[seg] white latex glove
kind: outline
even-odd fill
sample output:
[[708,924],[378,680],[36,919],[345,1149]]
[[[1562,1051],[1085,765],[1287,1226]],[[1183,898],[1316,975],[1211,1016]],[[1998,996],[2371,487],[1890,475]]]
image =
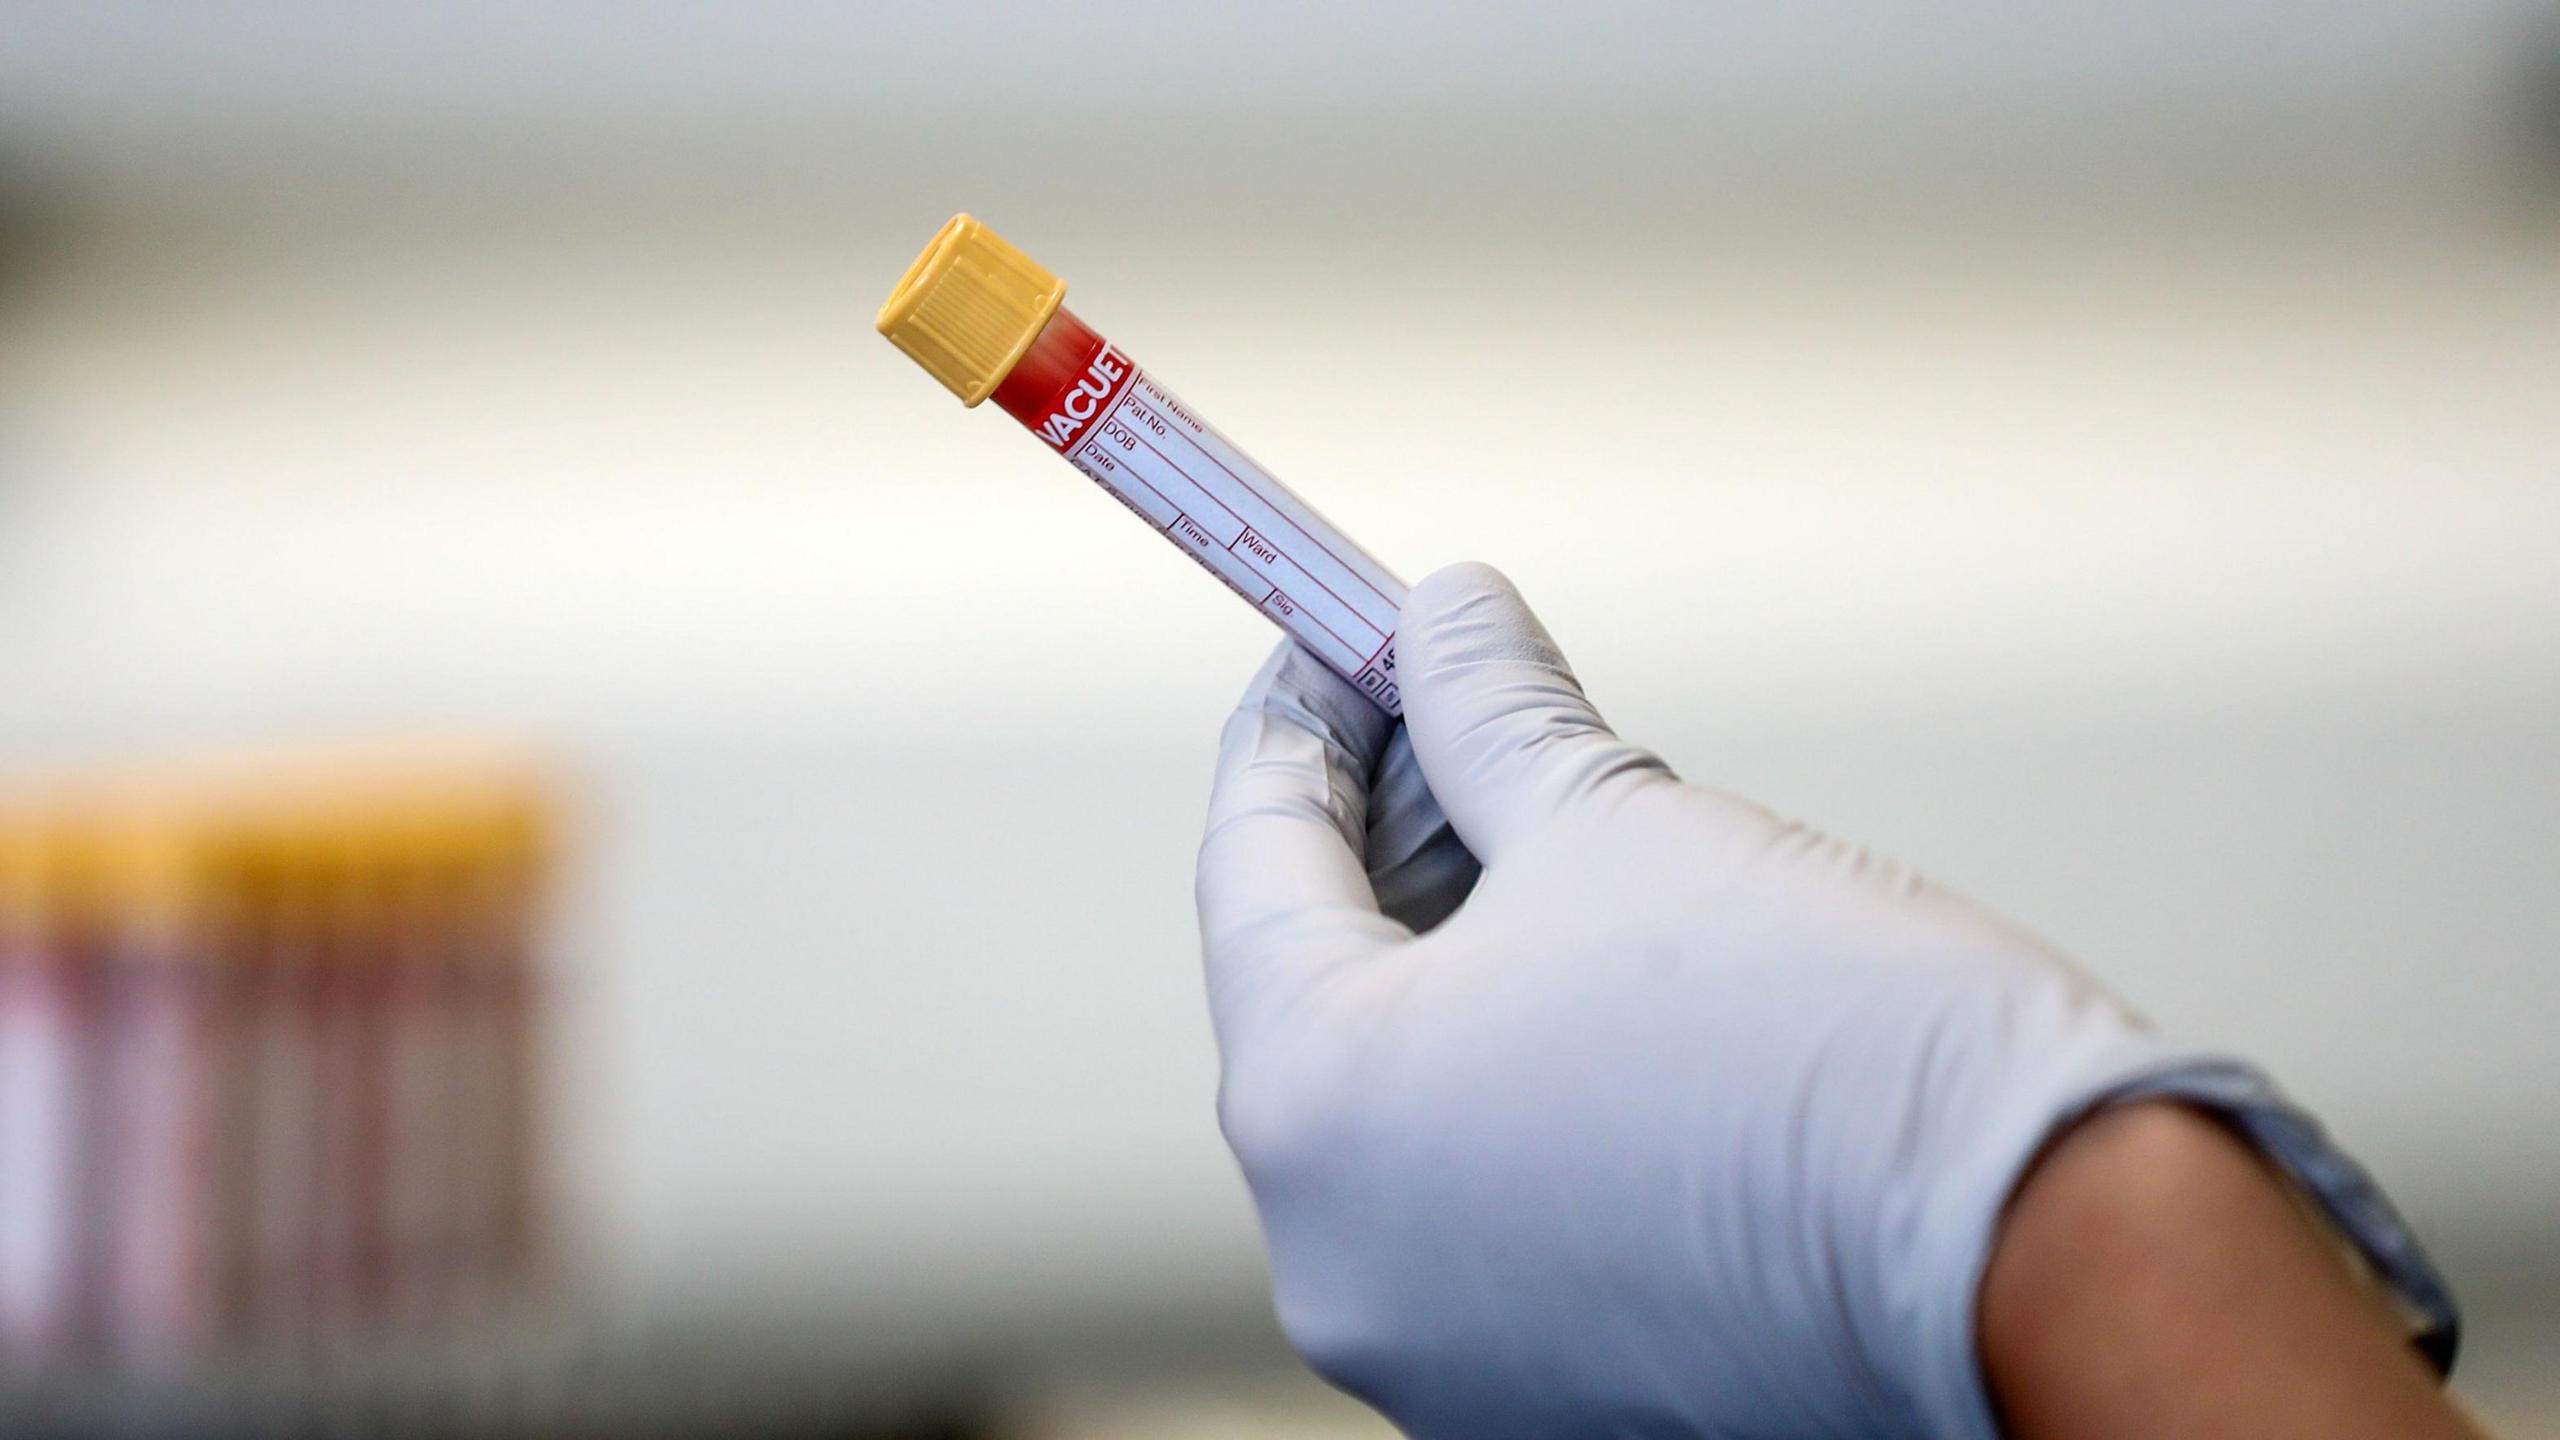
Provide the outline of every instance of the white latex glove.
[[1520,1436],[1994,1436],[1975,1352],[1975,1297],[2000,1209],[2022,1169],[2051,1135],[2092,1106],[2137,1095],[2178,1095],[2223,1111],[2298,1180],[2395,1288],[2432,1342],[2449,1345],[2451,1313],[2433,1273],[2370,1182],[2252,1068],[2174,1046],[2033,938],[1903,869],[1674,775],[1602,723],[1547,634],[1498,572],[1463,564],[1425,579],[1405,607],[1398,649],[1410,739],[1312,658],[1285,645],[1258,677],[1226,732],[1196,883],[1223,1074],[1219,1113],[1264,1221],[1282,1327],[1313,1367],[1423,1440]]

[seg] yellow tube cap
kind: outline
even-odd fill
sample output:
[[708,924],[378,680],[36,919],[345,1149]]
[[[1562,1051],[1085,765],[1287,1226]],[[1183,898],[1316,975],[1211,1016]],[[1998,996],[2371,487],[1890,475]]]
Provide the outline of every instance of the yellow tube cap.
[[1066,284],[965,212],[947,223],[908,270],[876,318],[877,329],[969,406],[976,406],[992,393],[1026,352],[1062,302]]

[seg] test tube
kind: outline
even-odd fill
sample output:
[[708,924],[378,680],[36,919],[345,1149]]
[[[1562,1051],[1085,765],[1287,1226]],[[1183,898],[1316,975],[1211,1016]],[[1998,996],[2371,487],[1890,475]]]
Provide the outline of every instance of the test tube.
[[216,937],[219,849],[200,816],[155,798],[104,816],[91,840],[85,880],[100,943],[106,1096],[103,1206],[105,1339],[117,1360],[147,1368],[181,1367],[202,1354],[219,1336],[231,1255],[225,1217],[225,1142],[238,1073],[231,1047],[233,1010]]
[[433,1333],[450,1314],[452,1234],[460,1208],[453,1169],[452,1071],[461,1031],[452,962],[454,951],[450,876],[451,825],[438,807],[406,795],[379,822],[386,866],[382,895],[385,933],[384,1186],[387,1316],[396,1334]]
[[61,916],[63,840],[48,816],[0,814],[0,1371],[28,1371],[65,1359],[82,1332],[80,1311],[85,1279],[78,1221],[92,1197],[82,1183],[89,1155],[85,1142],[85,988]]
[[308,817],[283,809],[271,814],[242,856],[240,963],[251,1074],[248,1123],[247,1326],[262,1352],[275,1360],[298,1359],[313,1350],[319,1317],[312,1236],[319,1223],[321,1068],[326,1045],[326,973],[321,964],[324,914],[311,864]]
[[1385,567],[1214,429],[1150,372],[1062,305],[1066,284],[968,214],[948,221],[903,277],[877,318],[880,331],[971,408],[990,399],[1393,716],[1401,713],[1393,637],[1407,589]]

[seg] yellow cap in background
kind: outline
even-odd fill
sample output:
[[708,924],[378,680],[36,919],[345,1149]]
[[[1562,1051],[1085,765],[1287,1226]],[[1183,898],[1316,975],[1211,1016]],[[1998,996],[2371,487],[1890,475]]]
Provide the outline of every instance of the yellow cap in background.
[[10,937],[38,922],[43,916],[58,863],[58,844],[46,817],[33,807],[0,801],[0,963],[15,957]]
[[903,277],[877,317],[877,329],[971,407],[983,402],[1012,370],[1060,306],[1067,285],[968,214],[960,214],[945,225]]
[[147,807],[130,797],[118,796],[72,817],[65,837],[68,902],[65,908],[87,930],[109,930],[129,938],[166,938],[191,926],[216,891],[216,862],[223,839],[201,816],[176,805]]
[[301,747],[292,751],[130,766],[65,787],[0,783],[0,938],[60,925],[119,940],[199,939],[253,909],[299,924],[347,913],[371,914],[411,883],[479,883],[492,874],[529,887],[548,869],[562,821],[547,762],[520,747],[449,740],[373,746]]

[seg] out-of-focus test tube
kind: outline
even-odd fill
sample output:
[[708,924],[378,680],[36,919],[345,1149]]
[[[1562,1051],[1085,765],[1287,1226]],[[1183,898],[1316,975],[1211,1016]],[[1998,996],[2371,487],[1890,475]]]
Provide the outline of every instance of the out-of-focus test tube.
[[388,1025],[386,979],[388,928],[383,855],[357,825],[343,820],[324,837],[311,861],[321,899],[320,1088],[316,1142],[319,1176],[313,1262],[324,1336],[337,1340],[369,1338],[383,1317],[388,1271],[386,1203]]
[[1062,305],[1066,283],[965,213],[948,222],[904,275],[877,318],[880,331],[970,407],[990,399],[1392,715],[1402,713],[1393,638],[1407,589],[1392,573],[1208,424],[1159,380]]
[[544,1057],[549,1054],[550,974],[538,961],[559,838],[553,810],[519,803],[492,810],[479,872],[483,887],[474,898],[482,941],[494,947],[487,963],[497,985],[490,997],[500,1043],[499,1074],[503,1102],[491,1111],[500,1121],[497,1228],[492,1241],[499,1263],[538,1295],[554,1263],[548,1219],[555,1213],[555,1177],[551,1171]]
[[126,1363],[165,1367],[201,1354],[219,1329],[232,1236],[224,1222],[230,1106],[236,1086],[229,970],[218,962],[215,895],[220,837],[199,816],[120,800],[96,821],[82,860],[82,926],[95,936],[104,991],[98,1023],[104,1116],[100,1222],[104,1230],[103,1329],[111,1353]]
[[240,857],[235,957],[242,969],[244,1046],[248,1052],[247,1116],[241,1143],[247,1154],[244,1325],[254,1352],[286,1360],[309,1353],[319,1337],[321,1317],[314,1237],[321,1200],[319,1130],[326,1028],[322,883],[310,861],[310,837],[272,817],[245,842]]
[[432,811],[398,816],[385,838],[384,917],[385,926],[384,1183],[387,1313],[394,1328],[405,1333],[433,1333],[450,1301],[448,1260],[457,1201],[452,1170],[454,1117],[446,1106],[459,1029],[453,988],[452,835]]
[[550,789],[524,761],[396,753],[386,758],[325,757],[47,786],[37,806],[0,787],[0,1372],[172,1373],[245,1360],[285,1367],[436,1345],[532,1313],[546,1189],[537,1129],[539,897],[554,835]]
[[83,974],[68,950],[62,912],[66,877],[63,839],[50,817],[25,809],[0,813],[0,1368],[23,1372],[56,1363],[72,1352],[85,1330],[82,1311],[88,1291],[78,1219],[91,1197],[84,1183],[92,1131],[83,1112]]

